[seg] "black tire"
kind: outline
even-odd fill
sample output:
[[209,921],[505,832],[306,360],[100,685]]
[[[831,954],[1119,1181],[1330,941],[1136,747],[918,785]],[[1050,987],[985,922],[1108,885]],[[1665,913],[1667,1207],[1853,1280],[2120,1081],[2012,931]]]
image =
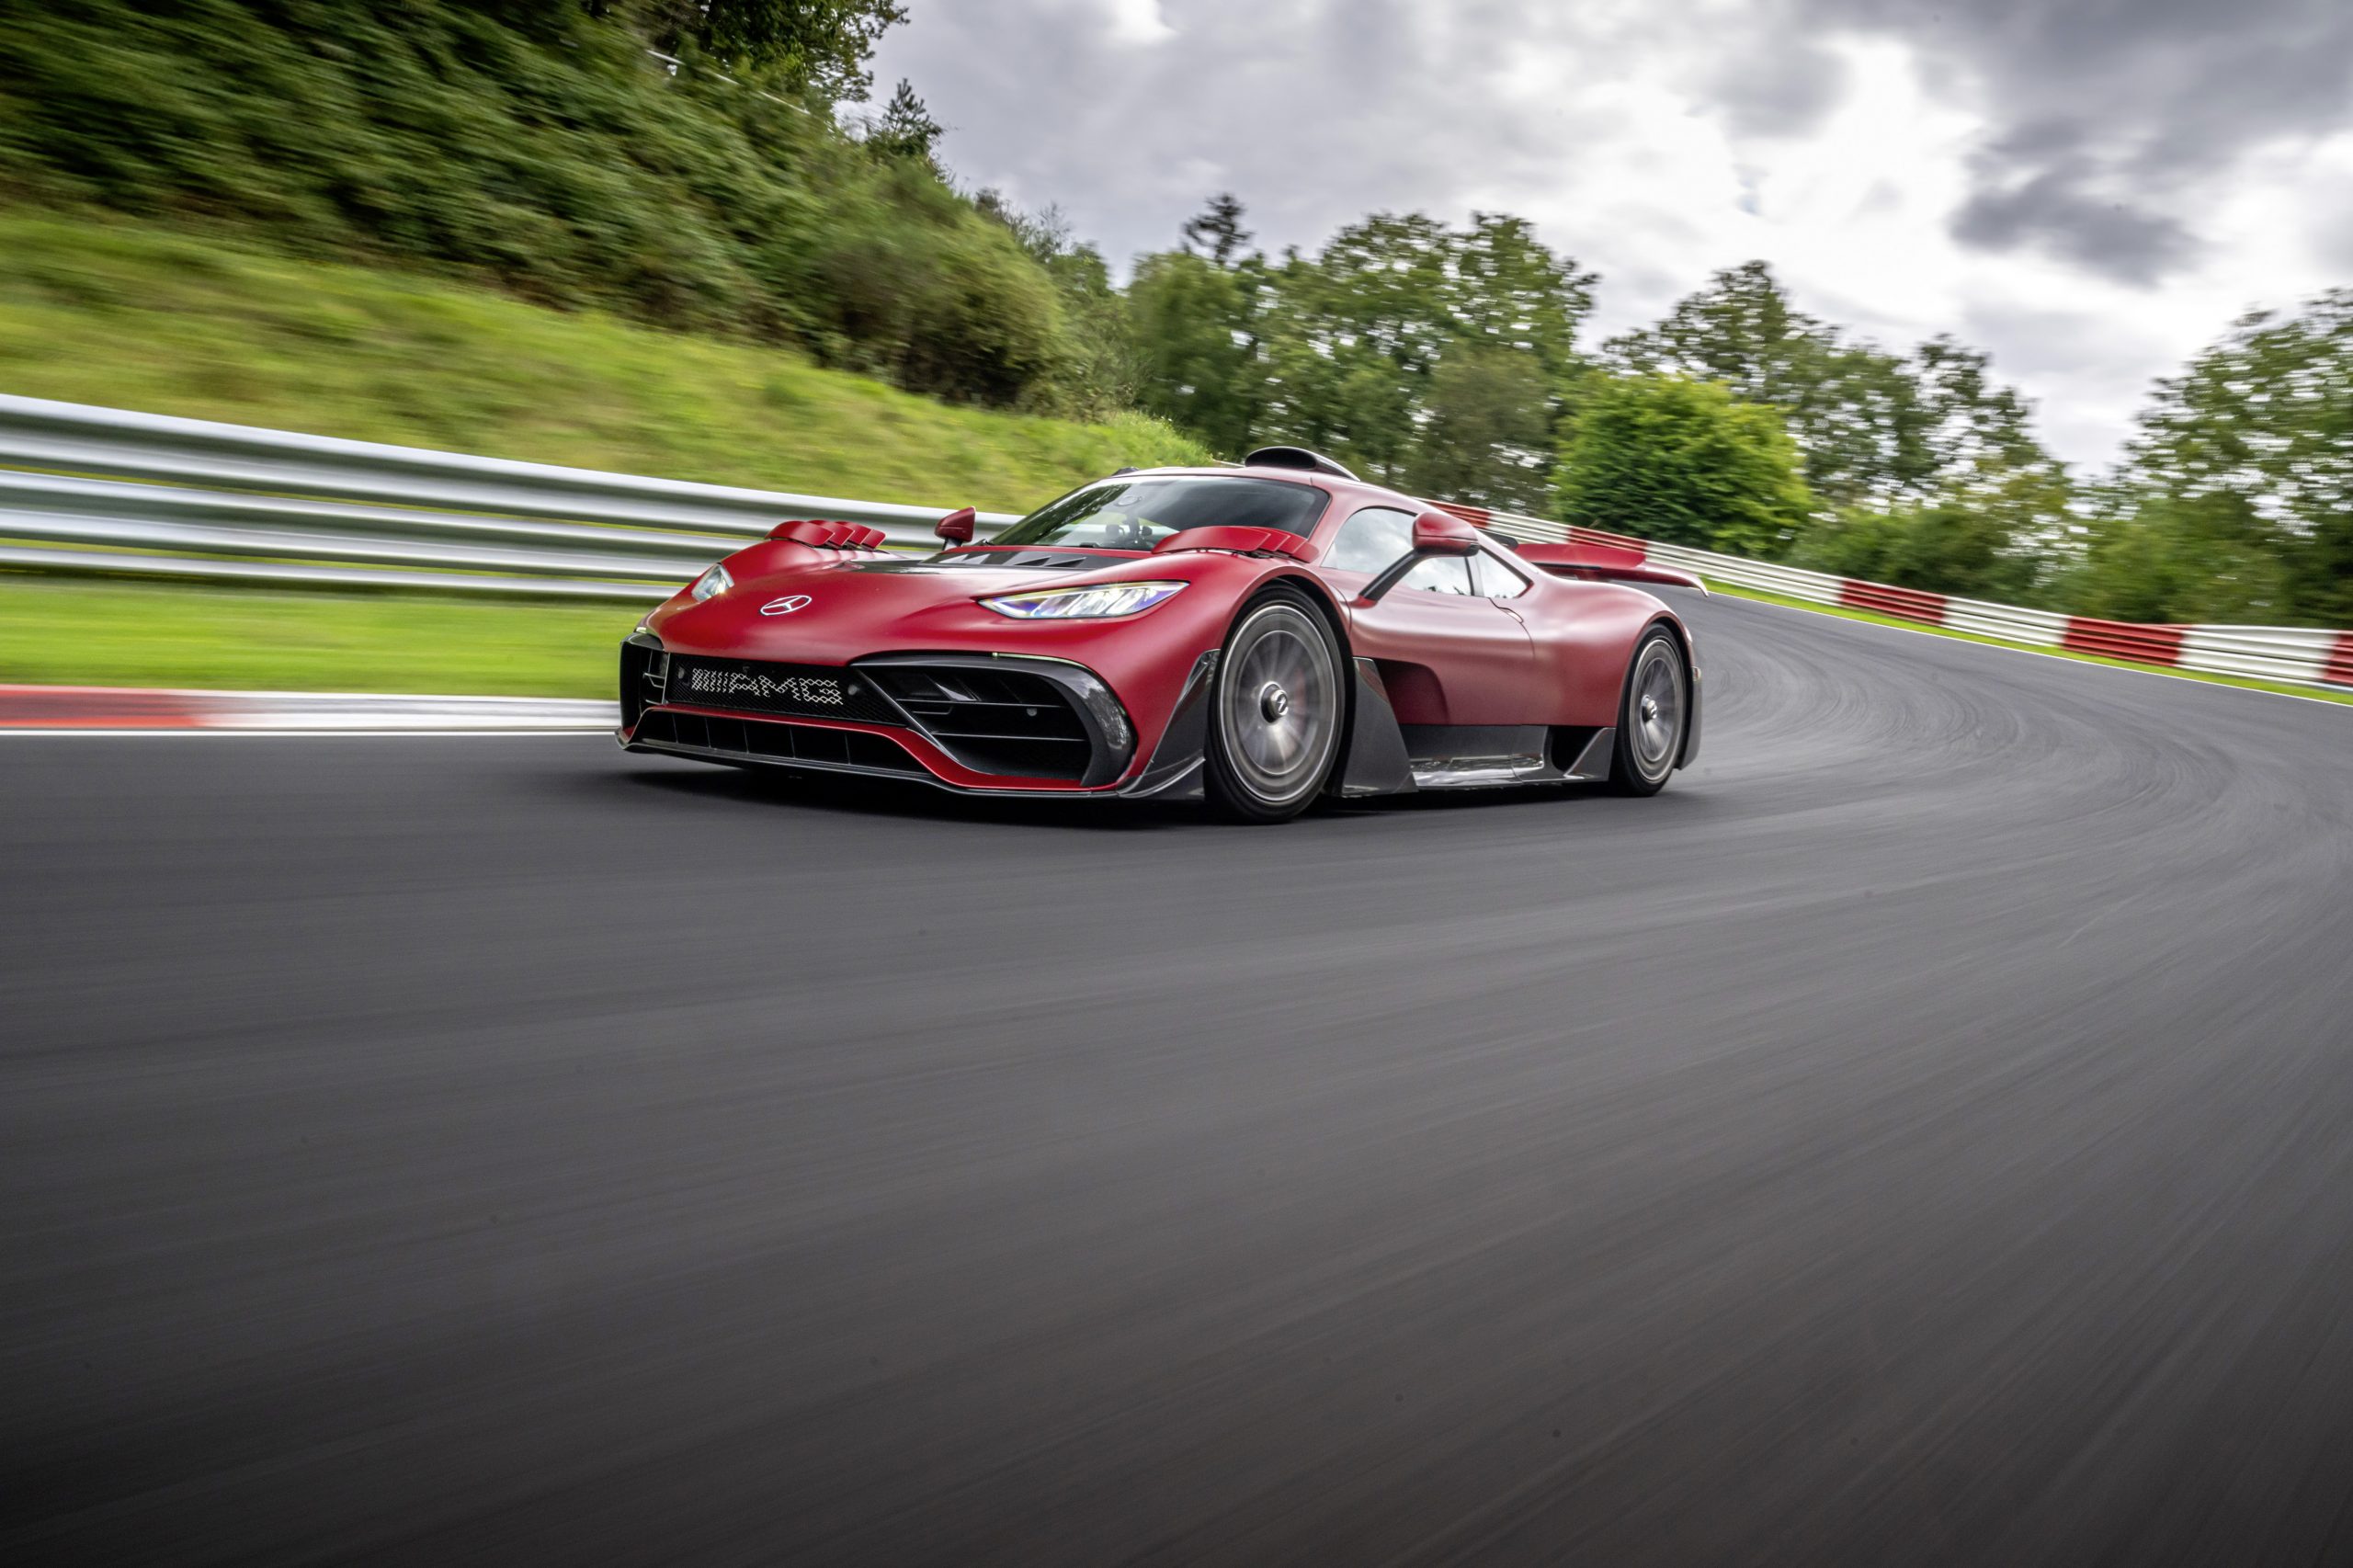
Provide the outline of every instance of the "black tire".
[[1680,761],[1688,722],[1690,683],[1688,667],[1678,639],[1664,626],[1653,626],[1637,643],[1625,680],[1608,788],[1620,795],[1647,797],[1660,791]]
[[1220,659],[1209,718],[1205,772],[1208,801],[1215,812],[1247,824],[1282,822],[1297,815],[1319,797],[1340,752],[1347,713],[1346,662],[1327,621],[1302,595],[1277,587],[1251,600],[1235,618]]

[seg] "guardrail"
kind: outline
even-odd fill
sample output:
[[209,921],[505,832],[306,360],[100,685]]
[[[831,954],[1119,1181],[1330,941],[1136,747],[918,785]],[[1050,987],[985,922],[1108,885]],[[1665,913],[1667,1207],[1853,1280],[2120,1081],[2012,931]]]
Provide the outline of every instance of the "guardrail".
[[[899,548],[929,548],[932,525],[951,507],[861,501],[641,477],[0,395],[0,566],[42,571],[406,588],[642,601],[663,598],[703,566],[787,519],[823,517],[878,527]],[[1574,527],[1553,520],[1438,502],[1462,517],[1530,540],[1605,544],[1727,584],[2011,642],[2199,671],[2304,684],[2353,686],[2353,632],[2256,627],[2131,625],[1937,595]],[[1015,520],[1011,514],[983,514],[976,531],[983,539]]]
[[1813,603],[1860,610],[2031,647],[2052,648],[2155,665],[2296,684],[2353,687],[2353,632],[2310,629],[2124,623],[1964,598],[1859,580],[1562,524],[1521,515],[1439,503],[1457,515],[1517,536],[1611,546],[1712,580]]
[[[0,564],[47,570],[658,600],[702,567],[789,518],[828,517],[877,526],[902,547],[930,546],[932,525],[951,507],[879,503],[673,481],[327,437],[0,395]],[[983,516],[983,536],[1014,520],[1010,514]]]

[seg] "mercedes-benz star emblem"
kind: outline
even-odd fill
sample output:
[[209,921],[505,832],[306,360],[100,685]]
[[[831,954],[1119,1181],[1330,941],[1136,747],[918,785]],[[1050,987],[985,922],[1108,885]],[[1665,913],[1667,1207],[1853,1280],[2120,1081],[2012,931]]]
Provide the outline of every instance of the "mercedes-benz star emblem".
[[791,595],[770,600],[760,607],[760,613],[765,616],[778,616],[790,614],[802,609],[812,603],[812,597],[804,595]]

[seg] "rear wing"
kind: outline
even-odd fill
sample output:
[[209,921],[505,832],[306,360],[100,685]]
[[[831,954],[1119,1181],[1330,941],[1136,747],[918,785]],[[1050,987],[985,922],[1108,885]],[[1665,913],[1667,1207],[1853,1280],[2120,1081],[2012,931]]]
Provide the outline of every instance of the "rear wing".
[[1695,587],[1707,594],[1706,585],[1697,574],[1649,562],[1642,551],[1596,544],[1525,542],[1512,546],[1517,555],[1552,574],[1586,581],[1619,581]]

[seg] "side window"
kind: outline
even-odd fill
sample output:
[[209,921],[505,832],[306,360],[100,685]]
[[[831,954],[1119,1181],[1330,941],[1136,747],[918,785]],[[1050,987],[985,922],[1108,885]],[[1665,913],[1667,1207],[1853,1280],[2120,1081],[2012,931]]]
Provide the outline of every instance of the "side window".
[[1526,577],[1492,552],[1483,551],[1473,559],[1477,591],[1482,596],[1493,598],[1512,598],[1527,592],[1531,585]]
[[1356,512],[1343,523],[1323,564],[1335,569],[1374,574],[1394,562],[1411,550],[1412,515],[1395,508],[1370,507]]
[[1467,596],[1472,595],[1469,559],[1464,557],[1433,556],[1423,560],[1403,577],[1397,585],[1398,590],[1419,590],[1443,594]]

